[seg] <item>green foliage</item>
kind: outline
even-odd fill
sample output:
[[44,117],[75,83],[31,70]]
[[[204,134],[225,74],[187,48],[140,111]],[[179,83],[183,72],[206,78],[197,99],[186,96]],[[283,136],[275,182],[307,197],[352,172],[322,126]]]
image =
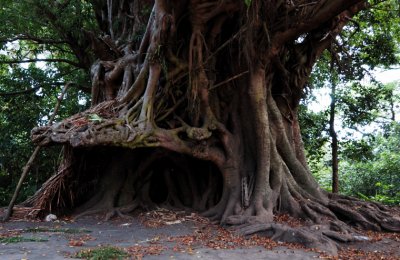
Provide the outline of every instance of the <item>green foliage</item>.
[[[393,129],[399,109],[400,98],[398,82],[384,85],[372,79],[370,84],[361,83],[362,79],[374,68],[388,68],[400,62],[400,18],[399,14],[400,6],[398,1],[370,1],[371,8],[360,13],[347,24],[343,32],[332,46],[330,52],[326,51],[313,69],[309,85],[311,90],[328,89],[335,85],[336,92],[330,94],[335,101],[335,125],[339,138],[339,169],[341,192],[347,194],[381,202],[394,204],[400,202],[398,188],[400,181],[395,175],[400,171],[400,160],[395,152],[389,146],[399,147],[398,133]],[[304,106],[300,111],[300,120],[307,154],[311,170],[321,185],[329,191],[331,183],[331,161],[329,136],[328,115],[325,107],[321,112],[310,111]],[[308,96],[304,103],[312,102],[313,96]]]
[[331,192],[332,190],[332,174],[331,169],[329,163],[329,159],[325,161],[324,160],[312,161],[312,163],[310,163],[310,167],[312,171],[312,173],[316,180],[318,182],[322,189],[327,190],[325,191]]
[[[89,89],[90,84],[88,67],[93,56],[87,51],[88,43],[82,30],[96,31],[97,23],[91,5],[88,1],[73,0],[69,1],[32,0],[18,1],[2,0],[0,10],[0,187],[0,206],[6,205],[9,201],[24,166],[33,150],[30,140],[30,131],[34,126],[47,124],[64,85],[71,84],[55,119],[56,121],[88,108],[88,95],[81,90],[85,88]],[[53,148],[41,151],[40,159],[35,162],[23,186],[18,202],[33,194],[48,177],[55,172],[59,159],[60,148]],[[47,59],[43,62],[34,62],[39,59]],[[20,61],[32,61],[20,63]]]
[[346,27],[339,42],[344,42],[337,48],[343,52],[338,58],[340,62],[340,73],[342,77],[347,80],[358,80],[362,79],[367,70],[371,70],[378,66],[387,68],[399,62],[400,22],[400,17],[398,14],[399,6],[398,1],[392,0],[387,1],[380,1],[371,3],[371,8],[359,13]]
[[342,114],[344,115],[343,120],[344,125],[350,128],[356,128],[356,126],[365,126],[369,124],[377,119],[379,115],[379,111],[382,110],[381,104],[384,99],[383,92],[383,87],[377,84],[373,85],[362,85],[357,81],[342,88],[340,88],[336,98]]
[[[30,130],[37,125],[46,125],[63,87],[68,81],[73,83],[67,93],[55,121],[87,108],[88,95],[80,90],[79,86],[89,86],[88,72],[76,68],[74,64],[79,63],[75,54],[71,52],[71,43],[84,45],[85,40],[82,33],[75,28],[94,28],[94,19],[90,7],[86,1],[67,1],[68,5],[62,6],[63,12],[60,12],[61,4],[56,1],[14,1],[2,0],[0,16],[0,181],[0,206],[6,205],[9,201],[24,166],[33,150],[30,140]],[[56,170],[60,148],[42,150],[40,158],[33,166],[29,175],[22,188],[18,202],[30,195]],[[13,63],[13,61],[44,59],[72,61],[72,64],[64,62],[47,62]],[[56,14],[58,19],[52,20]],[[70,15],[71,12],[77,15]]]
[[342,163],[341,170],[343,174],[342,183],[342,191],[347,194],[355,195],[372,200],[390,204],[400,204],[400,174],[400,149],[399,145],[400,141],[400,123],[393,122],[390,126],[390,135],[386,136],[379,134],[371,144],[373,156],[366,161],[355,161],[348,158]]
[[[59,72],[52,68],[41,69],[32,65],[27,68],[16,66],[10,71],[3,71],[0,75],[0,93],[16,93],[24,91],[24,94],[0,95],[0,175],[0,194],[2,194],[0,201],[0,205],[6,205],[9,201],[23,168],[34,148],[30,141],[30,129],[38,125],[43,125],[47,123],[63,87],[58,84],[60,77]],[[56,169],[55,169],[60,151],[59,147],[52,148],[41,151],[41,159],[34,164],[28,178],[24,184],[21,192],[19,201],[34,193],[38,188]],[[87,100],[87,96],[75,88],[69,89],[57,115],[56,120],[66,117],[82,110],[87,106],[78,104],[80,100]]]
[[344,155],[347,160],[355,161],[364,163],[369,161],[373,159],[374,155],[373,150],[374,148],[375,136],[371,135],[367,135],[362,139],[358,140],[354,139],[350,139],[342,141],[341,153]]
[[123,250],[119,248],[110,246],[103,246],[105,247],[100,247],[96,248],[81,250],[73,257],[95,260],[119,259],[123,259],[128,257],[129,255]]
[[[399,83],[367,85],[357,83],[341,88],[336,97],[340,102],[337,103],[337,118],[341,125],[338,129],[340,138],[339,161],[340,189],[342,193],[389,204],[400,204],[400,191],[399,186],[400,176],[396,173],[400,172],[400,153],[399,149],[400,137],[400,129],[399,124],[396,120],[396,114],[400,113],[399,105],[400,89]],[[331,162],[329,140],[326,138],[327,134],[326,125],[328,121],[324,111],[318,113],[310,111],[303,107],[300,114],[302,124],[304,141],[311,169],[316,178],[324,189],[330,190],[331,180]]]
[[[384,132],[377,133],[368,135],[361,139],[352,139],[341,143],[339,171],[340,177],[340,193],[362,198],[362,199],[381,202],[387,204],[396,205],[400,205],[400,174],[400,149],[399,145],[400,141],[400,123],[396,122],[391,122],[386,128]],[[325,146],[320,148],[321,153],[325,152],[324,156],[318,160],[314,158],[310,166],[315,177],[322,187],[330,192],[331,188],[331,174],[329,149]],[[306,147],[307,151],[311,147]]]
[[299,114],[302,132],[303,141],[306,148],[307,156],[309,163],[312,168],[317,168],[320,160],[322,160],[326,152],[323,148],[329,139],[327,133],[327,111],[314,112],[307,110],[307,108],[304,104],[300,106]]
[[246,6],[249,7],[251,4],[252,0],[244,0]]
[[11,199],[12,191],[9,187],[10,187],[11,179],[9,175],[9,173],[4,170],[2,165],[0,163],[0,184],[1,182],[0,191],[0,205],[7,205],[7,204],[10,200]]

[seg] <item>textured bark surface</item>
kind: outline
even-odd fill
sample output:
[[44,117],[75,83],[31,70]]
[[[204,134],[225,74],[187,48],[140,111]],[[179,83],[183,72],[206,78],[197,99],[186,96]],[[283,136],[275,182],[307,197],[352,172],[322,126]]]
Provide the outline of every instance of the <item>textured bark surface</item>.
[[[312,176],[306,162],[300,132],[297,111],[304,86],[317,59],[352,16],[365,7],[364,1],[357,0],[317,1],[252,1],[248,8],[243,1],[176,1],[156,0],[144,27],[142,23],[144,16],[138,11],[144,3],[136,1],[111,0],[94,6],[100,27],[106,36],[99,37],[87,32],[92,41],[92,48],[98,59],[92,66],[92,107],[51,127],[35,128],[32,135],[34,142],[43,146],[56,143],[65,145],[64,160],[58,172],[26,203],[48,210],[76,209],[77,217],[87,214],[106,211],[108,218],[116,214],[123,216],[137,207],[150,208],[160,205],[197,210],[224,225],[234,225],[244,234],[265,231],[276,239],[301,242],[309,245],[324,244],[334,251],[334,240],[348,241],[353,239],[350,225],[366,229],[399,231],[400,223],[384,206],[328,193],[321,189]],[[273,223],[273,215],[285,213],[308,220],[311,227],[296,230]],[[145,28],[140,41],[134,40],[141,28]]]
[[337,134],[335,129],[336,101],[336,86],[332,84],[331,89],[331,96],[330,113],[329,128],[329,132],[331,140],[331,148],[332,168],[331,166],[332,172],[332,192],[334,193],[338,193],[339,191],[339,178],[338,163],[339,165],[338,158],[338,141]]

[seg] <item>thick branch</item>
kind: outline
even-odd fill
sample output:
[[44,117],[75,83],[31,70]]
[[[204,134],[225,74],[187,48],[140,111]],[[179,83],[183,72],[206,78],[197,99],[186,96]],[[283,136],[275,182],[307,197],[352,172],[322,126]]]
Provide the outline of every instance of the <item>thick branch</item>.
[[36,58],[34,59],[16,60],[0,60],[0,64],[18,64],[25,63],[44,62],[49,62],[56,63],[58,62],[65,63],[81,68],[85,68],[85,66],[79,63],[74,62],[70,60],[58,58],[46,58],[42,59],[40,58]]
[[40,87],[36,87],[32,88],[25,90],[10,92],[0,92],[0,96],[16,96],[20,95],[29,94],[36,91],[40,89]]
[[358,11],[365,7],[365,0],[341,0],[339,1],[323,1],[324,3],[317,13],[309,19],[300,22],[295,26],[287,30],[277,33],[274,37],[272,43],[272,51],[275,52],[280,49],[278,48],[286,42],[295,40],[300,34],[306,33],[318,28],[322,24],[333,19],[334,17],[343,12],[356,6]]

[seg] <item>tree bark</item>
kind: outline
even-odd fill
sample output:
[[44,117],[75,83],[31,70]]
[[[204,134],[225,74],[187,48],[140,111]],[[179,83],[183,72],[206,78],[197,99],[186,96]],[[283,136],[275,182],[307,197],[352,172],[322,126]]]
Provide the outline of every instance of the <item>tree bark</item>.
[[335,119],[336,97],[336,85],[332,83],[331,92],[330,117],[329,124],[329,131],[331,139],[331,151],[332,157],[331,155],[332,161],[332,192],[334,193],[338,193],[339,191],[339,182],[338,161],[338,141],[337,134],[335,128]]

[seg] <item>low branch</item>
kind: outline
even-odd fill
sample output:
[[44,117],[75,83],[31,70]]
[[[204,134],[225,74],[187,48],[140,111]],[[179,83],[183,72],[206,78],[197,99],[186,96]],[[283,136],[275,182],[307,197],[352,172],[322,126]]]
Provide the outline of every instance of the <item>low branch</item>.
[[310,31],[314,29],[321,24],[335,17],[339,13],[345,12],[347,10],[354,9],[360,10],[365,7],[365,0],[343,0],[341,1],[327,1],[322,4],[322,6],[318,7],[318,12],[311,18],[304,21],[298,23],[298,25],[291,28],[282,32],[278,32],[275,36],[273,40],[273,48],[277,50],[283,44],[288,41],[294,40],[297,37],[302,34]]
[[0,96],[15,96],[20,95],[29,94],[36,91],[40,89],[40,87],[36,87],[29,89],[25,90],[10,92],[0,92]]
[[[4,97],[11,96],[15,96],[29,94],[39,90],[41,87],[42,86],[38,86],[36,87],[24,90],[9,92],[0,92],[0,96],[6,96]],[[61,82],[53,82],[55,83],[51,83],[51,85],[58,86],[62,86],[67,84],[71,87],[73,87],[77,88],[77,89],[89,94],[91,93],[91,87],[88,87],[80,85],[79,84],[70,82],[71,83]]]
[[12,42],[20,40],[32,41],[37,43],[40,44],[65,44],[68,42],[63,40],[47,39],[38,37],[28,34],[22,34],[11,38],[0,38],[0,41],[1,43]]
[[90,94],[92,89],[92,88],[87,86],[81,85],[77,83],[71,82],[54,82],[56,83],[51,83],[52,85],[63,86],[68,84],[71,87],[77,88],[77,89],[82,91],[88,94]]
[[84,66],[79,63],[74,62],[70,60],[64,59],[59,58],[61,59],[44,58],[46,59],[35,58],[35,59],[17,60],[0,60],[0,64],[18,64],[25,63],[44,62],[52,62],[57,63],[55,62],[65,63],[81,68],[85,68]]

